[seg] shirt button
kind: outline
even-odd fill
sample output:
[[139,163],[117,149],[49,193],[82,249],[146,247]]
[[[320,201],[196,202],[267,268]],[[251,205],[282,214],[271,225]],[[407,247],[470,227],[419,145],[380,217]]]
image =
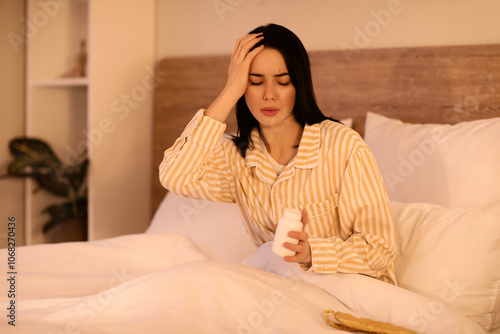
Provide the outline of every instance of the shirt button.
[[280,210],[283,209],[283,205],[282,204],[278,204],[278,207]]

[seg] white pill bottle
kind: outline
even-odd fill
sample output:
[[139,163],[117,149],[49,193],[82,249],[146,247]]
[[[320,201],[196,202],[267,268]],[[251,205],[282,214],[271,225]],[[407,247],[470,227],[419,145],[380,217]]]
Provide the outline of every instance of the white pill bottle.
[[277,225],[277,229],[274,238],[272,248],[273,253],[277,255],[282,257],[287,256],[293,256],[296,252],[288,249],[283,246],[284,243],[287,242],[294,244],[298,244],[298,239],[292,238],[287,235],[291,231],[302,231],[303,225],[301,221],[301,211],[295,209],[289,208],[285,208],[283,216],[279,220]]

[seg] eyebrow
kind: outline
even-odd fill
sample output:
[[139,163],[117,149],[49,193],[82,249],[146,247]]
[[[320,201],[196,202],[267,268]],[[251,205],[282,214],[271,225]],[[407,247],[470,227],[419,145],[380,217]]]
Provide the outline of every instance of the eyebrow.
[[[289,76],[289,73],[287,72],[282,72],[284,73],[280,73],[273,76],[274,77],[278,77]],[[250,76],[260,77],[264,77],[264,75],[263,74],[255,73],[249,73]]]

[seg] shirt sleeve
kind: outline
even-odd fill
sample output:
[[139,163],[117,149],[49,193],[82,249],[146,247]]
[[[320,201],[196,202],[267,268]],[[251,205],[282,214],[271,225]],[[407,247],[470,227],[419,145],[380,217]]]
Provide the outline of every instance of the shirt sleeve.
[[338,272],[345,273],[359,273],[374,277],[396,285],[394,269],[396,257],[395,233],[389,203],[380,172],[373,156],[368,149],[364,148],[356,152],[349,160],[343,177],[341,190],[339,195],[338,212],[340,236],[325,238],[310,237],[309,242],[311,250],[312,266],[300,265],[302,270],[324,273]]
[[172,146],[165,151],[163,160],[159,167],[159,176],[161,184],[166,188],[176,194],[198,198],[228,202],[234,202],[232,192],[230,170],[227,157],[221,144],[221,138],[227,125],[204,115],[204,109],[200,109],[186,127],[181,135]]

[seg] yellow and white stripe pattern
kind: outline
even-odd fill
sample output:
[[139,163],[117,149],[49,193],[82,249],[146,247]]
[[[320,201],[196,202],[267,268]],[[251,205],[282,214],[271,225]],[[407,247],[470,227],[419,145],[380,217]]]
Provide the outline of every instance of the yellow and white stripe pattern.
[[276,225],[286,207],[306,209],[310,218],[306,230],[309,234],[312,258],[312,267],[300,265],[302,269],[321,273],[359,273],[371,276],[396,285],[394,270],[396,257],[395,232],[385,188],[377,165],[369,148],[355,131],[335,122],[327,121],[305,127],[296,156],[278,176],[266,156],[265,147],[256,129],[251,134],[255,146],[248,149],[245,159],[231,140],[222,138],[226,125],[205,116],[201,108],[171,148],[167,149],[159,169],[160,181],[164,187],[179,195],[226,202],[236,202],[242,211],[247,231],[255,244],[260,245],[273,239]]

